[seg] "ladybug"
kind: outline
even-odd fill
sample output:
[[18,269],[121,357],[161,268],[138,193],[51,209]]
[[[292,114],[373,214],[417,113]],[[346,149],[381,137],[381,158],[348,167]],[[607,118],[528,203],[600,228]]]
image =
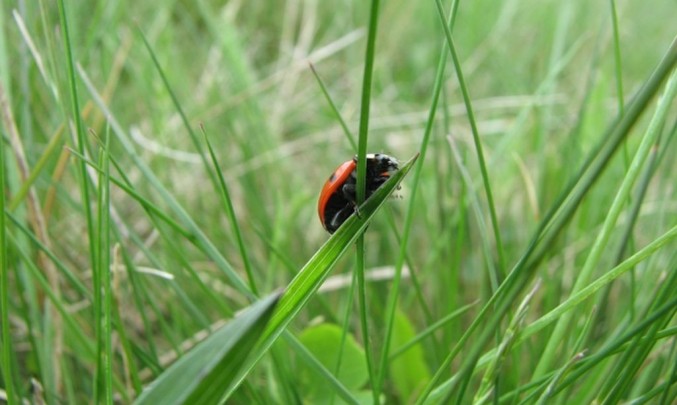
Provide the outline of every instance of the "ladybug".
[[[318,200],[318,213],[320,221],[325,229],[332,235],[356,210],[357,156],[351,160],[344,162],[333,172],[324,185]],[[386,154],[366,154],[366,188],[365,199],[369,198],[391,175],[399,169],[398,160]]]

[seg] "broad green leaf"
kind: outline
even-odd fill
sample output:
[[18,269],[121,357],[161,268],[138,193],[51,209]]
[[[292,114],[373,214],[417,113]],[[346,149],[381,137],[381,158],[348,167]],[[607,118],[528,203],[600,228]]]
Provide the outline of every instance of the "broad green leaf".
[[281,293],[276,293],[257,302],[195,347],[166,370],[150,385],[142,393],[135,403],[139,405],[172,404],[213,404],[219,402],[235,377],[266,326],[280,297]]
[[[390,362],[389,369],[393,384],[393,386],[403,403],[411,403],[410,399],[413,399],[431,377],[430,373],[425,361],[423,351],[420,342],[410,347],[405,351]],[[398,308],[395,316],[393,333],[391,341],[391,352],[395,351],[402,346],[414,339],[416,335],[414,327],[404,313]]]
[[[321,363],[329,370],[335,371],[339,360],[339,352],[336,348],[340,347],[343,333],[339,326],[331,324],[322,324],[305,329],[298,338],[314,356]],[[351,334],[347,334],[341,357],[337,378],[344,384],[346,388],[357,394],[357,390],[366,384],[368,377],[368,372],[364,358],[364,350],[359,345]],[[302,392],[306,392],[313,403],[321,403],[328,402],[333,395],[333,389],[326,384],[324,378],[308,368],[302,368],[299,377],[306,389]]]

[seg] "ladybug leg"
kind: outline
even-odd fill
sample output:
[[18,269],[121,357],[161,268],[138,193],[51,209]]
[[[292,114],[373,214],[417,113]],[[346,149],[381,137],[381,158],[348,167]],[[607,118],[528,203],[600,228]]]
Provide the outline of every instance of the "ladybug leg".
[[342,225],[350,216],[353,212],[353,205],[348,205],[343,208],[337,211],[335,215],[331,219],[329,224],[329,228],[333,230],[329,233],[332,233]]
[[343,196],[349,201],[354,203],[356,200],[356,184],[351,182],[346,182],[342,187],[341,191],[342,191]]
[[341,190],[344,197],[350,204],[350,206],[343,209],[347,209],[349,208],[356,213],[357,216],[360,217],[359,209],[356,203],[356,184],[352,182],[347,182],[342,186]]

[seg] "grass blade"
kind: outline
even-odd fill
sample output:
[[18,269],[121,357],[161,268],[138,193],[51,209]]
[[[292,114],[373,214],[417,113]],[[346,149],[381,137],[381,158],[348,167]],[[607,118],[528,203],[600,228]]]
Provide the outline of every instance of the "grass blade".
[[[366,193],[366,159],[369,129],[369,119],[375,52],[375,47],[378,22],[380,0],[371,0],[368,29],[361,95],[356,173],[357,177],[356,188],[356,202],[359,206],[364,202]],[[362,338],[364,342],[366,362],[372,384],[372,391],[374,403],[379,401],[381,386],[380,379],[377,379],[377,371],[374,363],[368,322],[364,259],[365,255],[364,241],[362,232],[359,232],[356,245],[356,278]]]
[[96,384],[103,388],[103,397],[99,396],[96,400],[102,400],[107,404],[113,404],[113,368],[112,329],[112,297],[110,249],[110,197],[109,146],[110,136],[107,130],[105,144],[100,150],[99,164],[103,169],[98,178],[98,194],[97,198],[98,204],[97,238],[98,263],[93,268],[95,295],[95,306],[96,312],[95,317],[97,333],[97,351],[98,355]]
[[218,188],[218,183],[211,167],[208,162],[198,138],[190,124],[186,115],[161,65],[154,51],[140,27],[138,27],[138,31],[158,73],[162,81],[165,88],[169,94],[174,106],[180,117],[184,126],[188,132],[194,146],[198,152],[202,163],[212,182],[215,188]]
[[235,236],[248,279],[250,288],[255,295],[259,294],[248,253],[247,253],[241,231],[239,226],[237,220],[226,181],[225,181],[212,146],[203,128],[202,128],[204,136],[212,162],[218,177],[218,189],[220,190],[221,198],[225,208],[226,213],[230,221],[233,232]]
[[276,293],[257,302],[198,345],[178,360],[150,385],[135,402],[136,405],[173,404],[213,404],[221,402],[229,385],[244,363],[270,320],[281,294]]
[[353,136],[348,127],[345,121],[340,113],[329,92],[323,80],[317,71],[312,63],[309,63],[310,68],[320,87],[323,94],[336,118],[339,122],[344,134],[352,146],[353,150],[357,150],[358,148]]
[[[5,163],[4,159],[5,147],[4,139],[0,139],[0,311],[1,331],[0,331],[2,351],[0,355],[1,359],[0,363],[2,371],[3,381],[8,403],[18,403],[15,391],[13,366],[14,360],[9,317],[9,302],[10,288],[9,283],[8,246],[6,237],[5,192]],[[5,105],[7,101],[5,97],[4,86],[0,82],[0,109],[5,110]]]
[[[379,361],[378,385],[382,385],[385,378],[391,343],[390,342],[394,327],[402,270],[406,257],[406,251],[415,212],[415,202],[427,151],[433,129],[438,104],[444,82],[444,74],[447,58],[447,53],[443,46],[437,67],[432,97],[419,152],[420,159],[415,169],[412,188],[409,199],[400,244],[400,248],[395,268],[395,276],[387,299],[386,314],[385,334]],[[454,0],[451,6],[452,10],[448,23],[452,27],[455,19],[458,1]]]
[[449,50],[450,51],[459,83],[471,128],[475,148],[487,198],[487,203],[489,208],[491,221],[495,240],[498,258],[500,274],[503,276],[505,272],[505,261],[502,242],[495,207],[493,195],[486,166],[482,144],[476,122],[470,97],[468,92],[459,58],[457,54],[450,28],[446,22],[445,13],[442,5],[441,0],[436,0],[437,9],[442,25]]
[[[70,37],[66,7],[63,0],[58,0],[59,15],[66,53],[68,81],[71,101],[71,111],[77,137],[76,149],[81,155],[86,156],[86,141],[85,132],[80,114],[79,98],[75,72],[75,65]],[[90,204],[90,185],[86,169],[86,165],[84,161],[79,161],[79,171],[80,189],[83,207],[88,230],[87,234],[88,238],[91,264],[96,263],[95,248],[94,249],[95,226]]]

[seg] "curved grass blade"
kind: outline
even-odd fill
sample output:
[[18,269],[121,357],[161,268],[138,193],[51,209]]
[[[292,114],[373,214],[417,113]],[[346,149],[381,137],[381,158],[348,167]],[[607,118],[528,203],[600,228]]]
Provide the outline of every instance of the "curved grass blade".
[[148,387],[134,403],[138,405],[149,404],[213,404],[221,401],[230,383],[237,374],[269,322],[280,297],[281,293],[276,293],[257,302],[194,348],[165,371]]
[[235,237],[248,280],[251,291],[258,296],[259,292],[255,282],[255,278],[252,267],[239,224],[238,224],[229,190],[218,161],[203,125],[201,127],[214,170],[218,179],[218,190],[226,213],[231,225],[232,231]]

